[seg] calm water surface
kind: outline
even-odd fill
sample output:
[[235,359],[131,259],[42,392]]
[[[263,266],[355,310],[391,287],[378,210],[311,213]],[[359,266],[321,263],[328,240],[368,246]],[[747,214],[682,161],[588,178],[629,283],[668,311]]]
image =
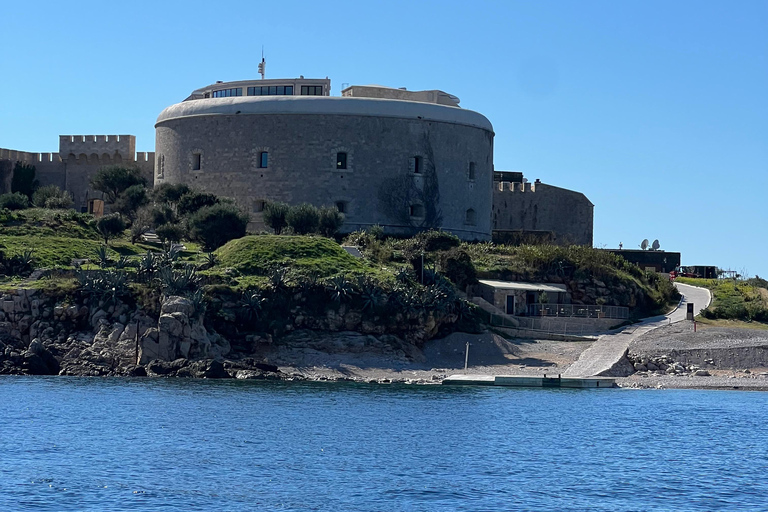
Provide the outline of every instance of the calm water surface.
[[355,511],[534,510],[768,510],[768,393],[696,391],[566,390],[385,386],[361,385],[65,378],[0,377],[0,510],[70,511],[305,510]]

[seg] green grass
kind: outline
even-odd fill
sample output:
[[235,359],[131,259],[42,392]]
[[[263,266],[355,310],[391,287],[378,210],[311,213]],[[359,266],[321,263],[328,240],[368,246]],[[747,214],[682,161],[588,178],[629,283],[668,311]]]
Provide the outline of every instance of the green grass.
[[93,223],[90,215],[77,213],[73,210],[53,210],[38,208],[9,212],[3,212],[0,216],[0,227],[3,235],[18,236],[34,236],[47,237],[51,236],[93,240],[99,240],[100,236]]
[[768,323],[768,291],[764,288],[755,284],[763,284],[752,280],[742,280],[724,279],[720,280],[687,278],[677,278],[678,282],[711,289],[713,301],[708,308],[702,312],[701,316],[706,319],[713,320],[736,320],[749,323],[756,322]]
[[96,258],[96,250],[103,244],[97,240],[93,240],[52,236],[39,236],[35,235],[19,236],[8,236],[0,235],[0,250],[6,251],[7,256],[20,253],[27,249],[32,250],[36,268],[37,267],[70,266],[72,259],[77,258],[88,258],[92,260]]
[[245,237],[231,241],[216,251],[219,262],[218,267],[231,267],[244,274],[253,275],[265,275],[277,266],[288,266],[295,270],[300,270],[317,273],[321,278],[342,273],[371,272],[375,269],[351,256],[332,240],[323,237],[258,235]]

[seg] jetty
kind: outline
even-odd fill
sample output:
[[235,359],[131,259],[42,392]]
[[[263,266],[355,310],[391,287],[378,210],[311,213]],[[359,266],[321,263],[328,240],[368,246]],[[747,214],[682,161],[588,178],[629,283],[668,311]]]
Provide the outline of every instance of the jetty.
[[572,388],[610,388],[615,387],[615,378],[607,377],[562,377],[558,375],[553,376],[507,375],[473,375],[461,374],[447,377],[442,381],[442,385],[472,385],[518,387]]

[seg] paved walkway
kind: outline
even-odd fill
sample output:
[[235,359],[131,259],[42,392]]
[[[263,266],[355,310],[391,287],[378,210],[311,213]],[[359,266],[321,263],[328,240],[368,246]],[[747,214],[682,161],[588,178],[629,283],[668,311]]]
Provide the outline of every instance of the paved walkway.
[[596,376],[608,371],[624,357],[631,342],[639,336],[659,327],[684,320],[686,316],[687,304],[691,302],[694,304],[694,316],[709,305],[712,297],[708,289],[678,283],[674,284],[683,296],[677,308],[666,315],[648,318],[614,333],[602,335],[563,373],[563,377],[587,377]]

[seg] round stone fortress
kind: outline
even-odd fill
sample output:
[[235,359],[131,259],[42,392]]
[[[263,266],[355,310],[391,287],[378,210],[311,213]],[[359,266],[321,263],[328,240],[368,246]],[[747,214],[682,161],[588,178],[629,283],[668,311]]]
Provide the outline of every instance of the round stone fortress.
[[490,238],[493,188],[493,127],[483,115],[458,107],[458,99],[441,91],[409,91],[379,87],[348,87],[340,97],[329,97],[330,80],[265,80],[219,83],[194,91],[188,99],[165,109],[158,117],[156,125],[155,184],[181,183],[233,199],[252,214],[252,229],[264,229],[261,212],[266,201],[281,201],[293,205],[303,203],[336,207],[345,214],[344,233],[378,224],[388,233],[408,235],[422,229],[438,228],[450,231],[465,240],[486,240]]

